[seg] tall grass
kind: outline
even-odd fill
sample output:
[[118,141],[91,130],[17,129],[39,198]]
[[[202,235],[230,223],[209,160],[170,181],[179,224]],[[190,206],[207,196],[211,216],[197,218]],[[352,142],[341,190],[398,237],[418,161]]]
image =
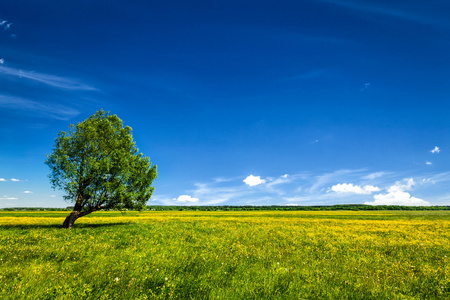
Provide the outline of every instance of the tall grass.
[[78,220],[73,231],[59,228],[67,212],[0,213],[0,299],[450,299],[450,212],[429,211],[399,212],[342,212],[129,212],[125,215],[115,212],[100,212]]

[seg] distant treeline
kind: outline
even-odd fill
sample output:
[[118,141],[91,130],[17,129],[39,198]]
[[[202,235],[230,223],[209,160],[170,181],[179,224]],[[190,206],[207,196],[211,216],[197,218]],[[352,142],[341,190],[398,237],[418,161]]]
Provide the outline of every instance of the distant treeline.
[[9,208],[0,208],[0,211],[71,211],[73,210],[73,206],[72,208],[66,207],[68,208],[60,208],[34,207],[11,207]]
[[329,211],[348,210],[357,211],[390,210],[450,210],[450,206],[409,206],[387,205],[378,206],[358,204],[342,204],[344,205],[321,206],[281,206],[277,205],[269,206],[147,206],[147,210],[158,211]]
[[[281,206],[277,205],[269,206],[147,206],[145,210],[156,211],[337,211],[341,210],[360,211],[389,210],[407,210],[411,211],[438,210],[450,210],[450,206],[409,206],[387,205],[378,206],[358,204],[340,204],[342,205],[320,206]],[[32,207],[26,207],[6,208],[0,209],[0,211],[72,211],[73,207],[70,206],[65,208],[54,208]]]

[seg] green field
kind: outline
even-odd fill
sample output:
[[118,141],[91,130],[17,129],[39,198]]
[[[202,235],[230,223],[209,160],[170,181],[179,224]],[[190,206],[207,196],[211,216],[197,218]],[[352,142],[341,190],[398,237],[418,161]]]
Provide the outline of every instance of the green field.
[[450,299],[450,211],[370,211],[356,212],[348,211],[238,212],[146,212],[98,212],[78,220],[73,230],[60,229],[67,212],[0,212],[0,299]]

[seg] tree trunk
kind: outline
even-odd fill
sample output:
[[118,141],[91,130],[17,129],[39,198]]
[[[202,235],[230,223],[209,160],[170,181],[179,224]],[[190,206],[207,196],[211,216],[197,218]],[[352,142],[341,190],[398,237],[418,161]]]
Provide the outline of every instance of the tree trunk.
[[75,222],[78,218],[82,216],[80,211],[76,211],[74,210],[67,216],[63,224],[63,228],[72,228]]

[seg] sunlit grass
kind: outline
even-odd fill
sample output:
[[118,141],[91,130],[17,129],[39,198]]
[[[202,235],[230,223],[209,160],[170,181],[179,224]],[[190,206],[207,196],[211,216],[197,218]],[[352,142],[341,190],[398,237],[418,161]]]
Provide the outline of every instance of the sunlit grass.
[[67,212],[0,212],[0,299],[256,299],[450,299],[450,212],[430,211],[399,212],[395,211],[359,212],[340,211],[336,212],[132,212],[99,212],[77,220],[74,230],[60,229]]

